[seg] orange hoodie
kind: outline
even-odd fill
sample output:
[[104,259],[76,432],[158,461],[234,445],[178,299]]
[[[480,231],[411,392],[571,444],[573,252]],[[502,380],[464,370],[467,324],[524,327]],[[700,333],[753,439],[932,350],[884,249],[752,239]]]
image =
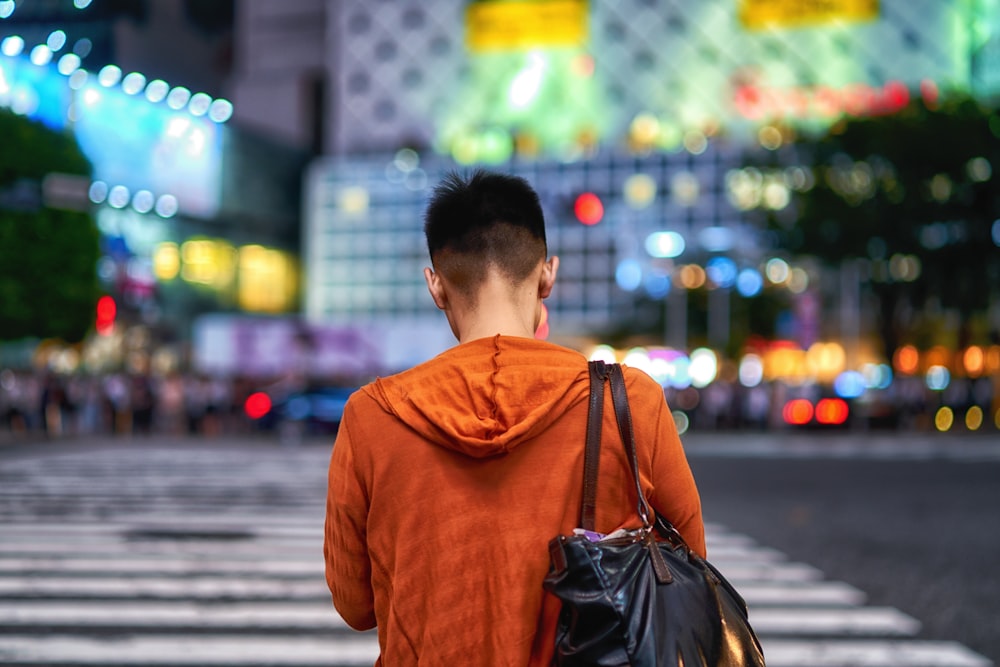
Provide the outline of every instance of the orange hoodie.
[[[499,336],[463,343],[408,371],[367,384],[349,399],[330,463],[324,551],[327,581],[337,610],[349,625],[359,630],[377,627],[383,667],[410,665],[514,667],[551,664],[559,602],[541,588],[549,566],[548,542],[579,525],[589,380],[586,358],[574,351],[534,339]],[[643,371],[624,369],[636,432],[641,481],[650,503],[673,522],[695,551],[706,554],[699,496],[660,386]],[[634,494],[609,395],[605,405],[597,505],[597,529],[604,532],[639,525]]]

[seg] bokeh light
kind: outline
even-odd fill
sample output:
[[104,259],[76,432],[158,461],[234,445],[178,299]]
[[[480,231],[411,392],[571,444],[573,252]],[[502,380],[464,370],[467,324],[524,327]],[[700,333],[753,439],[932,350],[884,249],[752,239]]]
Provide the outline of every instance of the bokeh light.
[[773,258],[768,260],[765,266],[765,274],[770,282],[774,284],[783,284],[789,279],[790,273],[790,267],[783,259],[777,258]]
[[17,35],[12,35],[4,38],[0,44],[0,53],[9,57],[15,57],[21,54],[25,45],[23,38]]
[[639,262],[633,259],[625,259],[618,264],[615,274],[616,284],[623,290],[631,292],[637,290],[642,283],[642,268]]
[[925,378],[926,386],[933,391],[942,391],[947,388],[950,382],[950,372],[944,366],[938,365],[933,365],[928,368]]
[[574,203],[574,213],[578,221],[585,225],[595,225],[603,219],[604,215],[604,206],[600,198],[595,194],[591,192],[584,192],[577,197]]
[[984,420],[983,410],[978,406],[971,406],[967,411],[965,417],[965,424],[968,430],[975,431],[982,427]]
[[812,404],[809,400],[802,398],[789,400],[784,406],[782,410],[782,415],[785,422],[791,425],[803,425],[807,424],[812,420],[814,413],[814,409]]
[[272,405],[270,397],[265,392],[256,392],[248,396],[245,402],[244,407],[245,414],[252,419],[259,419],[265,416],[270,412]]
[[633,174],[627,178],[624,184],[623,192],[626,203],[631,207],[635,209],[641,209],[646,208],[652,204],[656,197],[657,193],[657,188],[655,180],[650,176],[646,174]]
[[672,231],[660,231],[651,233],[645,240],[645,249],[650,256],[657,258],[675,258],[682,254],[686,247],[684,239],[679,233]]
[[738,273],[738,269],[736,263],[727,257],[714,257],[706,263],[706,273],[709,280],[719,287],[725,288],[729,288],[735,285]]
[[681,435],[685,434],[690,428],[690,420],[686,413],[679,410],[675,410],[671,412],[678,434]]
[[738,375],[740,384],[748,388],[758,386],[763,379],[763,374],[764,368],[762,359],[759,355],[750,353],[743,356],[739,365]]
[[616,363],[616,354],[614,348],[608,345],[599,345],[594,348],[589,357],[589,360],[594,361],[598,360],[603,361],[606,363]]
[[894,355],[894,366],[896,371],[903,374],[910,375],[917,373],[919,362],[919,353],[915,347],[911,345],[907,345],[897,349]]
[[944,406],[936,411],[934,418],[934,424],[936,429],[941,432],[946,432],[950,430],[954,423],[954,415],[953,411],[950,407]]
[[744,268],[738,275],[736,284],[737,290],[741,296],[749,298],[758,295],[763,288],[763,279],[760,273],[754,269],[750,268]]
[[865,391],[868,383],[862,373],[851,370],[840,373],[834,381],[834,390],[838,397],[850,399],[860,397]]
[[817,402],[815,409],[815,418],[818,423],[828,425],[839,425],[845,423],[849,415],[849,408],[847,403],[843,400],[839,398],[823,398]]
[[100,70],[98,74],[98,82],[105,87],[111,87],[116,85],[120,81],[122,73],[121,69],[114,65],[107,65]]
[[691,352],[689,373],[691,377],[691,385],[697,388],[703,388],[709,385],[716,379],[718,371],[718,359],[716,355],[712,350],[705,348],[698,348]]

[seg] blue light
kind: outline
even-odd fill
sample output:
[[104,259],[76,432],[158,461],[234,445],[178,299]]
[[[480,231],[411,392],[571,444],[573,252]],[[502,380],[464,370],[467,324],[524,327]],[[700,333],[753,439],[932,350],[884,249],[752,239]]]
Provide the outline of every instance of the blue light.
[[893,374],[890,366],[886,364],[883,363],[879,364],[865,364],[862,369],[867,388],[883,390],[886,389],[891,385],[893,378]]
[[851,399],[859,397],[864,393],[867,383],[864,376],[860,373],[856,371],[846,371],[839,374],[834,382],[834,391],[840,397],[846,399]]
[[657,258],[673,258],[677,257],[684,252],[686,245],[684,239],[679,233],[671,231],[661,232],[650,233],[645,242],[645,247],[650,256]]
[[646,291],[651,298],[658,299],[665,297],[669,293],[671,286],[671,281],[669,275],[658,273],[652,273],[646,277],[644,286]]
[[736,281],[736,286],[740,295],[744,297],[753,297],[760,293],[763,287],[763,279],[760,273],[754,269],[748,268],[739,272]]
[[703,228],[698,235],[698,239],[704,249],[709,252],[725,252],[731,249],[733,244],[733,233],[729,228],[718,226]]
[[950,382],[950,373],[947,368],[939,365],[930,366],[926,374],[925,381],[928,388],[934,391],[942,391],[947,388]]
[[727,257],[714,257],[707,262],[706,267],[706,272],[709,279],[718,286],[724,288],[729,288],[733,286],[737,279],[737,267],[735,262]]
[[639,262],[633,259],[626,259],[618,264],[615,275],[618,286],[622,289],[629,292],[634,291],[642,284],[642,270]]

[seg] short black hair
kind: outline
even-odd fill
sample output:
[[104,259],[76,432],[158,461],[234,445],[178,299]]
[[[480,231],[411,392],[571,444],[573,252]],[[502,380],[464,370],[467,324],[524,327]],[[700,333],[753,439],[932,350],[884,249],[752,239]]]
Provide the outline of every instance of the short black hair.
[[513,282],[524,279],[547,255],[544,215],[538,194],[525,179],[513,175],[477,169],[466,178],[454,171],[448,173],[435,188],[425,214],[424,229],[431,261],[451,281],[463,289],[473,290],[485,274],[486,267],[493,265]]

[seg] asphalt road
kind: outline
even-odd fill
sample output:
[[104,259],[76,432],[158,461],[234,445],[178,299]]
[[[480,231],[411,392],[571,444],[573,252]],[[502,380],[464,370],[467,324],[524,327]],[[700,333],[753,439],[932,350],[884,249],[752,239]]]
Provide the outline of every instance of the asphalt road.
[[[893,606],[923,622],[922,638],[957,640],[1000,665],[1000,456],[1000,436],[959,436],[899,434],[883,441],[880,455],[866,454],[864,436],[817,437],[775,445],[776,436],[757,436],[741,445],[755,456],[740,456],[740,437],[688,436],[686,443],[701,492],[706,520],[720,522],[788,555],[821,568],[828,577],[847,582],[868,593],[870,604]],[[710,442],[721,446],[726,455],[702,452]],[[754,447],[770,442],[766,455]]]

